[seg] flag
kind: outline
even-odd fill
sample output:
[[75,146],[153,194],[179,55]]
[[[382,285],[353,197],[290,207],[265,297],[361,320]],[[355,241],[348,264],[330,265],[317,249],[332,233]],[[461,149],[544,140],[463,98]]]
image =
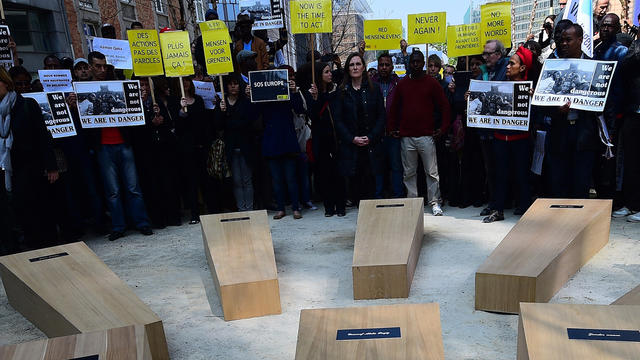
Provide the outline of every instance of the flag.
[[582,51],[589,57],[593,57],[593,17],[592,0],[569,0],[566,5],[563,19],[567,19],[580,25],[583,29]]

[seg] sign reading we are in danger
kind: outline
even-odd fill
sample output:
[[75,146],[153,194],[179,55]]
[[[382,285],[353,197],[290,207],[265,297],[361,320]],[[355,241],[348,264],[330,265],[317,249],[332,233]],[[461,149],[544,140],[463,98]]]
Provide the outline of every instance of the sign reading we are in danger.
[[296,34],[309,33],[328,33],[332,32],[332,9],[331,0],[296,0],[290,2],[291,24],[292,33]]

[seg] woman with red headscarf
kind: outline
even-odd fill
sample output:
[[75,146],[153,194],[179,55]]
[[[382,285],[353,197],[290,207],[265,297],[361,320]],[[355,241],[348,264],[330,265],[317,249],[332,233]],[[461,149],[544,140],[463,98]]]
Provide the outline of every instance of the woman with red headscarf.
[[[504,220],[504,206],[507,192],[510,188],[508,182],[509,178],[517,190],[516,195],[517,205],[514,215],[522,215],[530,205],[531,198],[529,184],[529,154],[530,148],[528,131],[498,130],[494,134],[493,146],[495,162],[495,173],[496,177],[494,193],[494,202],[491,214],[483,219],[484,223]],[[533,52],[521,46],[509,60],[506,71],[506,76],[509,81],[528,81],[528,72],[532,67],[534,59]]]

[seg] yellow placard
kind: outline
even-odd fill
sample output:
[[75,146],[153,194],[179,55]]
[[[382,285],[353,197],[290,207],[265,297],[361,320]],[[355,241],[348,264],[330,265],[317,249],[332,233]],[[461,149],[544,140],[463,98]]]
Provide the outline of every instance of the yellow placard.
[[489,40],[500,40],[506,48],[511,47],[511,2],[502,2],[500,3],[492,3],[481,6],[481,21],[480,25],[481,37],[481,43],[484,44]]
[[207,74],[212,75],[229,73],[233,72],[233,65],[231,49],[231,40],[226,25],[220,20],[206,22],[209,23],[216,22],[220,24],[210,24],[205,27],[208,30],[203,30],[202,33],[203,48],[205,57]]
[[446,17],[446,12],[434,12],[436,13],[408,14],[408,44],[444,43],[447,41],[446,32],[447,28]]
[[184,31],[174,31],[172,32],[165,32],[160,34],[160,40],[166,76],[171,77],[189,76],[194,74],[194,70],[191,52],[189,36],[188,32]]
[[402,39],[402,20],[398,19],[393,19],[391,20],[364,20],[364,39],[366,43],[366,50],[392,50],[400,48],[400,42]]
[[164,73],[161,50],[157,31],[155,30],[128,30],[127,33],[132,56],[133,68],[135,75],[140,76],[152,76],[163,75]]
[[447,54],[450,58],[463,56],[476,55],[481,54],[483,50],[483,46],[480,40],[480,33],[479,35],[480,24],[476,23],[472,24],[449,26],[447,32]]
[[223,29],[226,31],[228,31],[226,24],[222,21],[220,20],[210,20],[212,21],[207,21],[199,23],[199,27],[202,33],[203,32],[211,30],[219,30]]
[[332,0],[290,0],[290,7],[291,32],[294,34],[311,33],[330,33],[333,31],[332,26]]

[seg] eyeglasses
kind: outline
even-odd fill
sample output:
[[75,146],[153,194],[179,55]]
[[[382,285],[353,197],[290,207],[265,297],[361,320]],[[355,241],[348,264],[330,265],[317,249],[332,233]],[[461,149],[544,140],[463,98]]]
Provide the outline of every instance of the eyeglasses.
[[499,53],[497,52],[499,51],[487,52],[486,51],[482,53],[483,58],[484,57],[487,57],[493,54]]

